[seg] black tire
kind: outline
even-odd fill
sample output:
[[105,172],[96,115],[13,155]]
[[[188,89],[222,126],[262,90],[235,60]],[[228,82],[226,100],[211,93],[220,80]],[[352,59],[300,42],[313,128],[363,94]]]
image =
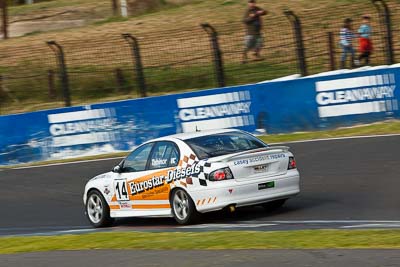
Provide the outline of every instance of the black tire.
[[278,199],[280,200],[270,201],[272,202],[267,202],[262,205],[266,211],[272,211],[278,209],[283,206],[288,199]]
[[108,205],[104,198],[100,192],[96,190],[93,190],[88,193],[86,204],[86,215],[88,219],[92,226],[96,228],[106,227],[111,226],[114,220],[110,216],[110,210]]
[[171,207],[173,215],[178,224],[185,225],[191,224],[197,221],[199,214],[196,209],[195,205],[193,201],[185,190],[181,189],[177,189],[172,192],[170,200]]

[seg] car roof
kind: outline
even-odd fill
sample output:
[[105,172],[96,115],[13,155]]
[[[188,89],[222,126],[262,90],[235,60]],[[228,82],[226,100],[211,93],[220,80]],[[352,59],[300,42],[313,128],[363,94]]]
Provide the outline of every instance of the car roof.
[[168,139],[169,140],[173,139],[186,140],[194,138],[212,135],[217,134],[232,132],[241,132],[240,130],[232,129],[222,129],[220,130],[210,130],[194,132],[187,133],[183,133],[167,136],[163,137],[153,140],[154,141],[159,141]]

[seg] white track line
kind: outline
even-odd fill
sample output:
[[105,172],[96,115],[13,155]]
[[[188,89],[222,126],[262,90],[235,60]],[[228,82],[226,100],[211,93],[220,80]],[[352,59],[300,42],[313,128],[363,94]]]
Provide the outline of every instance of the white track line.
[[[189,230],[208,229],[212,231],[220,229],[251,229],[276,226],[297,225],[298,230],[307,229],[303,226],[318,225],[329,228],[325,229],[353,229],[372,228],[376,229],[393,228],[400,228],[400,221],[380,220],[299,220],[295,221],[241,221],[237,223],[225,224],[227,223],[217,223],[193,225],[189,226],[177,226],[169,228],[169,230],[174,229],[175,231],[181,229]],[[95,232],[107,232],[142,231],[146,231],[146,227],[128,227],[117,227],[101,229],[101,230],[93,228],[81,228],[62,230],[53,230],[45,231],[42,229],[37,229],[39,232],[5,235],[0,235],[1,237],[10,236],[37,236],[41,235],[46,236],[70,234],[77,234]],[[0,228],[0,230],[17,231],[22,229],[26,230],[29,228]],[[161,231],[164,228],[160,228]]]
[[[271,145],[282,144],[308,143],[313,142],[320,142],[331,141],[340,140],[355,139],[376,138],[393,137],[400,136],[400,133],[398,134],[377,135],[363,136],[341,137],[336,138],[316,139],[311,140],[295,141],[279,143],[271,143]],[[125,157],[113,157],[111,158],[99,159],[89,160],[79,161],[60,163],[49,164],[45,165],[35,166],[29,166],[23,167],[11,168],[9,169],[17,170],[28,169],[39,168],[57,166],[68,165],[86,163],[97,162],[113,160],[119,159],[123,159]]]
[[39,232],[18,234],[14,234],[1,236],[2,237],[9,237],[28,236],[54,236],[58,235],[77,234],[82,234],[87,233],[98,232],[98,229],[77,229],[73,230],[63,230],[59,231]]
[[[291,221],[261,221],[264,223],[288,224],[368,224],[379,223],[388,224],[386,223],[395,224],[400,224],[400,221],[392,220],[295,220]],[[256,223],[260,223],[260,221],[253,221]]]
[[242,221],[235,223],[226,224],[222,223],[220,224],[216,223],[210,224],[203,224],[177,227],[183,229],[200,229],[213,228],[211,229],[220,228],[258,228],[263,227],[274,226],[293,225],[291,224],[300,225],[333,225],[337,227],[344,228],[357,228],[360,226],[367,226],[371,227],[378,226],[390,227],[391,226],[396,227],[400,227],[400,221],[369,220],[304,220],[300,221]]
[[341,229],[345,229],[362,228],[400,228],[400,224],[386,223],[376,223],[374,224],[366,224],[356,225],[344,226],[340,227]]
[[260,223],[256,224],[204,224],[188,226],[182,226],[177,228],[180,229],[205,229],[209,228],[214,229],[221,229],[240,228],[257,228],[273,226],[277,226],[279,224],[265,223]]

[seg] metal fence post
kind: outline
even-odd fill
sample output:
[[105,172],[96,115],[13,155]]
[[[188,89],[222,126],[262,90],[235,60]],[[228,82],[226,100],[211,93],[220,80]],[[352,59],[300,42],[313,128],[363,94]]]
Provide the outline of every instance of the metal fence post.
[[335,49],[334,40],[334,36],[333,32],[328,32],[328,47],[330,62],[330,69],[333,70],[331,71],[336,70],[336,66]]
[[215,72],[217,83],[219,87],[225,87],[225,79],[224,66],[223,62],[222,53],[219,45],[218,34],[215,28],[211,26],[211,25],[207,23],[204,23],[200,25],[207,33],[209,35],[211,43],[211,46],[213,50],[214,63],[215,67]]
[[128,42],[131,47],[132,51],[132,56],[133,56],[136,75],[138,85],[139,85],[140,94],[143,98],[147,96],[147,88],[145,78],[141,56],[140,50],[139,43],[136,37],[135,37],[130,34],[122,34],[122,37]]
[[2,27],[3,39],[8,39],[8,11],[7,0],[0,0],[0,7],[2,11]]
[[386,49],[385,53],[386,55],[386,60],[388,65],[391,65],[395,63],[395,59],[393,45],[393,39],[392,26],[391,15],[390,10],[387,4],[384,0],[372,0],[373,5],[374,4],[378,11],[380,20],[381,20],[381,25],[382,27],[382,23],[385,28],[385,32],[384,41]]
[[71,105],[70,89],[69,85],[69,81],[66,62],[65,59],[65,55],[62,46],[57,43],[54,41],[48,41],[47,44],[54,52],[56,56],[59,69],[60,78],[62,87],[65,105],[66,107],[70,107]]
[[308,74],[306,60],[304,42],[303,38],[302,27],[300,19],[295,13],[289,10],[287,10],[283,12],[289,20],[292,25],[294,33],[295,40],[296,42],[296,48],[298,64],[299,69],[301,72],[302,76],[307,76]]
[[117,85],[120,92],[126,91],[127,87],[126,84],[126,80],[124,76],[123,71],[121,68],[116,68],[115,71],[115,76]]

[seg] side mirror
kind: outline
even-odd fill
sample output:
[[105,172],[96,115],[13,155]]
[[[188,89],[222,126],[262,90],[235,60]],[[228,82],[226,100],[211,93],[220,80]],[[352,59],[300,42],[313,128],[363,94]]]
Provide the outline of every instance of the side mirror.
[[122,171],[122,169],[120,165],[118,165],[114,167],[112,171],[112,172],[117,173],[121,173]]

